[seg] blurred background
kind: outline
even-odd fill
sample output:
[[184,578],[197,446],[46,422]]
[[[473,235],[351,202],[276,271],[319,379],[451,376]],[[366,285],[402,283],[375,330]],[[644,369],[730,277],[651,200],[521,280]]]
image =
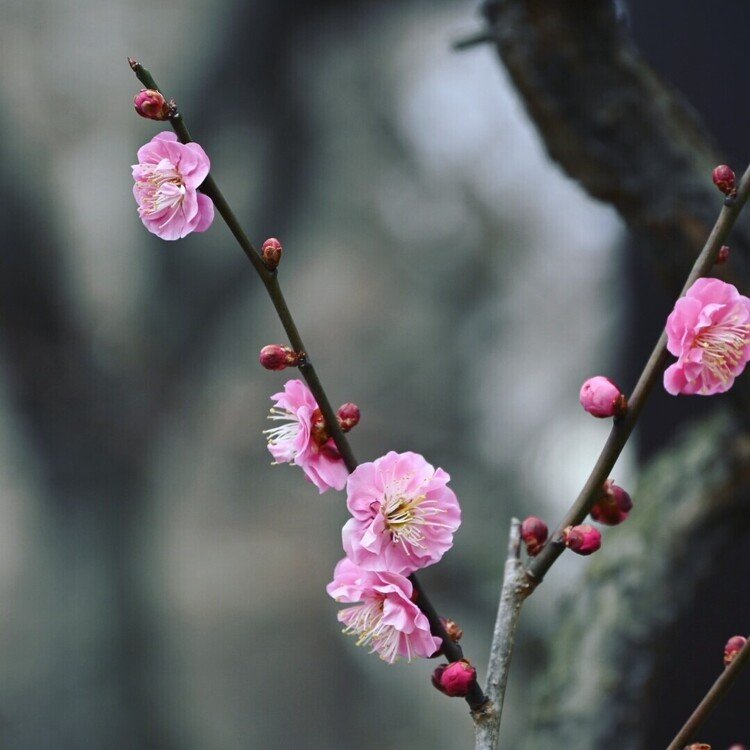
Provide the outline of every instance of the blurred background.
[[[272,467],[262,434],[271,397],[288,376],[259,368],[258,349],[285,338],[262,287],[219,218],[208,232],[168,244],[147,233],[136,215],[130,172],[137,148],[163,128],[134,114],[131,101],[139,86],[125,60],[135,56],[179,104],[193,135],[211,156],[213,173],[257,246],[270,235],[283,241],[282,285],[334,405],[355,400],[364,417],[350,438],[359,460],[412,449],[449,472],[465,517],[453,551],[422,577],[439,611],[462,623],[465,652],[484,672],[510,516],[535,513],[554,526],[585,480],[609,429],[582,412],[576,396],[584,378],[604,372],[630,389],[670,307],[670,295],[614,207],[593,199],[552,160],[493,46],[456,53],[450,43],[480,27],[476,4],[462,0],[264,2],[0,0],[0,226],[4,240],[0,261],[0,745],[8,750],[310,748],[441,748],[473,746],[471,722],[463,701],[450,701],[428,686],[433,663],[385,665],[343,636],[325,587],[342,552],[343,494],[317,494],[294,467]],[[637,494],[632,529],[620,536],[620,551],[633,560],[625,605],[612,585],[599,601],[575,593],[589,561],[563,558],[524,610],[503,728],[504,747],[551,748],[550,690],[572,673],[584,707],[567,712],[574,725],[610,725],[618,738],[607,747],[652,748],[666,744],[718,672],[724,640],[748,629],[746,511],[719,514],[707,547],[693,546],[695,567],[650,568],[664,550],[647,535],[662,527],[677,567],[687,543],[662,517],[640,518]],[[746,160],[744,77],[750,55],[744,40],[750,13],[744,2],[634,2],[618,5],[618,21],[653,65],[694,103],[727,156]],[[617,483],[635,491],[641,468],[664,449],[673,450],[654,471],[654,507],[684,500],[674,487],[694,470],[725,498],[738,492],[744,433],[723,413],[743,410],[727,398],[678,400],[656,393],[645,422],[615,469]],[[744,685],[721,708],[706,736],[717,748],[750,738]],[[581,653],[559,636],[576,615],[605,634]],[[607,532],[593,592],[621,572],[615,530]],[[618,639],[616,626],[596,624],[605,610],[618,626],[649,623],[645,631]],[[568,725],[560,733],[580,748],[606,746]],[[733,461],[719,477],[714,451],[731,440]],[[677,578],[685,590],[674,603],[664,596]],[[609,640],[626,649],[610,665]]]

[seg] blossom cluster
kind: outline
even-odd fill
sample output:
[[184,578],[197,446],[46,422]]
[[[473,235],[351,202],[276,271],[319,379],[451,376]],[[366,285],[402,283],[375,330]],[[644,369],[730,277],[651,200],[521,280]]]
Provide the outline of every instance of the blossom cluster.
[[[348,509],[351,516],[342,529],[342,542],[346,557],[339,562],[327,590],[335,600],[353,605],[340,611],[338,617],[346,633],[356,635],[358,645],[369,646],[391,664],[398,657],[431,657],[440,647],[441,641],[431,633],[429,622],[415,602],[415,591],[408,575],[438,561],[453,544],[453,536],[462,521],[456,494],[448,487],[449,475],[440,468],[434,468],[420,454],[390,452],[375,461],[361,464],[350,475],[333,441],[328,435],[313,394],[303,382],[295,379],[287,382],[282,391],[274,395],[270,419],[280,423],[266,431],[269,450],[277,463],[284,462],[300,466],[306,477],[321,491],[346,488]],[[349,403],[339,410],[339,420],[345,427],[355,407]]]

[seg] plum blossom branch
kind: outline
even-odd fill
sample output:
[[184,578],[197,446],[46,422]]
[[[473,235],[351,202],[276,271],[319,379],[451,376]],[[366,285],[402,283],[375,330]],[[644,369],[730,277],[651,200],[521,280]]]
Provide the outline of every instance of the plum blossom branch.
[[521,533],[521,523],[514,517],[511,522],[501,595],[492,639],[485,691],[490,705],[475,716],[476,742],[476,750],[494,750],[499,747],[499,729],[514,643],[514,636],[523,602],[532,589],[520,557]]
[[[627,411],[622,416],[616,417],[609,436],[583,488],[562,521],[544,546],[525,571],[525,587],[523,596],[506,596],[505,585],[501,597],[496,623],[512,622],[514,630],[522,603],[542,581],[544,576],[566,548],[564,530],[582,523],[600,497],[602,488],[632,432],[646,400],[667,363],[667,332],[663,331],[646,364],[628,401]],[[742,177],[736,194],[726,199],[716,222],[684,285],[680,297],[684,296],[697,279],[707,275],[716,262],[721,248],[750,194],[750,165]],[[497,710],[497,715],[485,721],[488,725],[496,721],[496,726],[488,727],[486,734],[477,732],[477,750],[493,750],[498,746],[500,714]],[[499,649],[509,652],[503,664],[506,671],[510,663],[513,629],[498,635],[509,638],[509,642],[501,646],[496,643],[497,625],[491,648],[493,654]],[[496,683],[492,697],[493,706],[502,708],[508,675],[502,672],[504,678]],[[480,740],[496,744],[479,744]]]
[[[210,198],[260,278],[271,300],[288,337],[292,348],[299,357],[296,365],[304,378],[322,413],[326,428],[349,472],[354,472],[358,464],[311,360],[281,289],[275,264],[268,264],[253,245],[210,172],[200,186],[199,190]],[[451,662],[463,660],[463,652],[460,646],[449,637],[439,616],[414,573],[408,576],[413,587],[416,603],[428,620],[431,632],[442,641],[441,654]],[[191,143],[193,139],[175,103],[171,100],[167,106],[166,115],[180,142],[184,144]],[[162,93],[151,73],[135,60],[128,58],[130,66],[137,78],[148,90]],[[465,698],[474,713],[487,703],[487,699],[476,681],[470,687]]]
[[695,733],[726,694],[738,677],[740,673],[750,660],[750,640],[747,640],[743,647],[714,683],[685,724],[669,745],[666,750],[681,750],[694,737]]
[[[565,549],[562,537],[564,528],[581,523],[594,505],[606,480],[620,455],[632,432],[642,409],[653,387],[663,370],[667,360],[667,333],[663,330],[628,400],[628,408],[624,416],[615,420],[609,436],[592,471],[583,488],[558,528],[553,534],[550,542],[533,561],[527,571],[535,585],[541,581],[546,573]],[[715,264],[720,250],[750,194],[750,166],[741,179],[736,196],[727,199],[714,226],[683,287],[680,297],[684,295],[697,279],[706,276]]]

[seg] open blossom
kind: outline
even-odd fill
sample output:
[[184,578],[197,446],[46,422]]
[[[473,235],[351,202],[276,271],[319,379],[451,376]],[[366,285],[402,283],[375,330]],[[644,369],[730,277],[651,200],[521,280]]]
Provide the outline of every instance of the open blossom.
[[428,620],[413,600],[413,586],[407,578],[397,573],[365,571],[345,557],[336,565],[333,581],[327,585],[327,593],[337,601],[356,604],[338,612],[338,619],[345,627],[343,632],[357,636],[357,645],[372,647],[370,652],[377,652],[383,660],[392,663],[399,657],[411,658],[416,657],[430,658],[441,646],[441,640],[431,634]]
[[435,469],[419,454],[390,452],[373,462],[361,464],[350,476],[347,483],[347,506],[353,517],[344,526],[342,532],[343,545],[348,557],[358,565],[369,570],[384,570],[407,574],[438,561],[453,544],[453,534],[460,525],[461,513],[456,496],[447,486],[450,476],[441,469]]
[[348,471],[331,438],[327,439],[321,444],[315,437],[313,418],[318,407],[315,399],[309,389],[300,379],[287,381],[283,391],[273,395],[272,400],[276,403],[269,415],[269,419],[280,422],[278,426],[265,431],[268,442],[268,448],[277,463],[289,463],[300,466],[309,480],[313,482],[321,493],[331,488],[341,490],[346,484]]
[[204,232],[211,224],[214,217],[214,206],[209,197],[196,191],[208,174],[211,162],[202,147],[195,143],[181,144],[174,133],[166,131],[156,135],[151,141],[140,148],[137,153],[138,163],[132,166],[132,172],[135,183],[133,190],[141,220],[149,231],[166,240],[174,240],[184,237],[192,232]]
[[741,295],[734,286],[717,279],[699,278],[676,304],[667,321],[668,351],[679,358],[664,373],[664,387],[670,394],[709,395],[726,392],[742,372],[750,356],[750,299]]

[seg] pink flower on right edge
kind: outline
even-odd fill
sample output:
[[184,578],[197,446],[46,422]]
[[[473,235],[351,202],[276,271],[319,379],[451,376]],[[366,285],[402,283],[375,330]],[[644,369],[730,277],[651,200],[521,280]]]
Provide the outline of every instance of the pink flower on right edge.
[[438,561],[453,544],[453,536],[461,521],[460,509],[455,493],[447,486],[450,476],[441,469],[432,467],[421,455],[412,452],[398,453],[392,451],[373,462],[360,464],[349,477],[347,484],[347,506],[353,517],[344,526],[342,532],[343,547],[348,557],[363,569],[396,572],[405,575]]
[[441,647],[441,640],[431,634],[429,623],[426,617],[412,600],[414,592],[411,582],[405,577],[397,573],[365,571],[345,557],[336,565],[333,581],[327,585],[327,593],[337,601],[355,604],[338,612],[338,620],[345,626],[344,633],[357,636],[357,646],[371,646],[371,652],[377,652],[383,660],[393,664],[399,656],[409,660],[413,657],[429,658]]
[[677,302],[667,321],[668,350],[679,359],[664,372],[664,387],[671,395],[711,395],[727,391],[733,384],[736,377],[741,374],[750,358],[750,299],[740,294],[733,285],[714,278],[699,278]]

